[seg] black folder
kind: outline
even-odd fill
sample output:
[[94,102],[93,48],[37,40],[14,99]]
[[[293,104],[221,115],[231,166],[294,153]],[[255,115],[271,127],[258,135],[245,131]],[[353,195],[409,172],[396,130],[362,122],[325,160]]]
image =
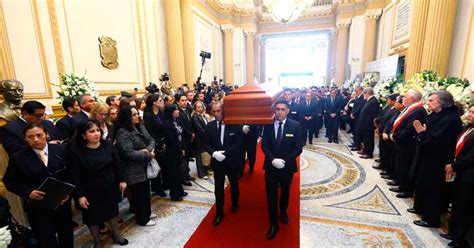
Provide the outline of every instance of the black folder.
[[48,209],[53,210],[57,209],[60,205],[62,200],[69,196],[75,187],[74,185],[58,180],[52,177],[48,177],[40,186],[37,190],[41,191],[46,193],[43,199],[39,200],[29,200],[28,203],[32,206],[44,208]]

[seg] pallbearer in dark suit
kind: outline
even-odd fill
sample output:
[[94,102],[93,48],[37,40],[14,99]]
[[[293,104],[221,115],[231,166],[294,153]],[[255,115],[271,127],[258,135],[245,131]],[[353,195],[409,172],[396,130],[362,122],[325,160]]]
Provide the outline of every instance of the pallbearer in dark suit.
[[239,199],[238,174],[241,161],[243,141],[242,127],[239,125],[227,125],[223,122],[224,116],[222,105],[219,101],[211,105],[211,113],[216,120],[209,122],[206,128],[206,149],[208,153],[212,155],[211,166],[214,172],[215,183],[216,215],[212,224],[216,226],[220,224],[224,216],[224,188],[225,176],[227,176],[230,183],[231,191],[232,205],[231,212],[236,213],[239,209],[238,203]]
[[308,140],[309,144],[312,144],[313,134],[313,121],[316,121],[317,113],[317,107],[318,107],[314,101],[313,102],[312,96],[310,92],[306,92],[304,97],[305,97],[304,101],[302,101],[301,106],[301,113],[300,122],[303,128],[303,138],[302,140],[303,144],[306,144],[306,140]]
[[[289,220],[286,212],[288,207],[289,201],[290,186],[292,181],[293,175],[298,170],[296,159],[302,152],[302,130],[301,125],[297,122],[287,118],[289,111],[289,106],[287,101],[283,100],[278,100],[274,106],[275,118],[273,124],[265,125],[262,143],[262,149],[265,155],[264,167],[265,173],[265,182],[267,198],[268,212],[271,226],[267,234],[267,239],[273,239],[279,229],[278,216],[278,206],[280,209],[280,219],[282,223],[287,224]],[[281,186],[281,192],[280,199],[278,202],[278,187]]]
[[27,148],[28,146],[24,138],[24,128],[29,124],[43,125],[48,132],[47,141],[55,144],[60,143],[60,135],[58,131],[52,122],[44,120],[45,110],[45,106],[41,103],[37,101],[28,101],[23,104],[21,111],[21,115],[15,120],[11,122],[4,126],[0,127],[0,141],[3,145],[8,154],[11,155],[16,152],[23,149]]
[[340,111],[342,110],[343,104],[342,100],[340,96],[336,95],[336,91],[337,90],[333,89],[330,92],[330,96],[326,98],[325,105],[325,118],[327,118],[327,130],[328,142],[331,143],[331,142],[338,143],[338,134],[340,118]]
[[364,98],[366,102],[361,110],[356,127],[356,131],[360,139],[364,144],[364,149],[360,157],[365,159],[369,158],[373,158],[374,142],[374,133],[375,129],[374,120],[377,116],[380,110],[379,101],[375,98],[373,89],[371,87],[364,89]]
[[47,130],[44,125],[31,123],[25,127],[24,136],[27,143],[27,147],[21,149],[10,157],[8,166],[4,176],[3,181],[7,189],[19,196],[24,200],[25,211],[30,225],[34,234],[39,241],[39,247],[45,248],[64,247],[73,247],[73,229],[71,221],[72,217],[70,201],[66,198],[56,210],[49,210],[44,208],[33,206],[27,202],[32,201],[42,200],[47,192],[42,192],[37,190],[46,178],[50,177],[67,182],[71,182],[71,176],[65,160],[65,150],[63,145],[47,144],[46,140],[47,134]]
[[283,96],[285,100],[289,103],[290,107],[290,111],[288,115],[288,118],[299,122],[300,120],[300,111],[301,107],[299,103],[298,103],[294,100],[293,95],[291,90],[287,89],[286,91],[285,89]]
[[61,140],[66,141],[64,140],[69,140],[73,135],[74,134],[74,130],[72,121],[72,117],[81,111],[78,102],[75,100],[71,98],[63,99],[62,106],[64,110],[67,114],[62,118],[56,122],[56,127],[58,130],[60,134]]
[[380,157],[379,162],[381,163],[377,166],[372,167],[376,169],[381,169],[387,171],[388,169],[389,159],[387,151],[388,146],[387,143],[389,143],[388,139],[384,139],[383,136],[384,129],[389,125],[390,120],[397,110],[394,105],[399,94],[390,94],[387,98],[387,103],[383,110],[379,114],[375,119],[374,123],[377,127],[379,139],[379,151]]

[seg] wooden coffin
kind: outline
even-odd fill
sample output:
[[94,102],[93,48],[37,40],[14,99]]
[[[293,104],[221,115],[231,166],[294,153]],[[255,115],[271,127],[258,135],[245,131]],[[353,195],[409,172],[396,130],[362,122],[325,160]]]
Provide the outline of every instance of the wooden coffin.
[[278,88],[269,88],[268,85],[262,85],[248,84],[235,90],[225,97],[223,106],[225,115],[224,120],[226,124],[268,124],[272,123],[273,114],[272,107],[273,103],[280,97],[282,91]]

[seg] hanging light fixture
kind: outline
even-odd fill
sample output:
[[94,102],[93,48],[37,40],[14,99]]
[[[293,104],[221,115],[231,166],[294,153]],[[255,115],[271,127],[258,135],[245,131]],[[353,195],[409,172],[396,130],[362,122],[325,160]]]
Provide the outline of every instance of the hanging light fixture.
[[266,7],[272,18],[275,22],[279,22],[285,24],[295,21],[300,15],[305,8],[313,1],[309,0],[264,0],[263,3],[265,7]]

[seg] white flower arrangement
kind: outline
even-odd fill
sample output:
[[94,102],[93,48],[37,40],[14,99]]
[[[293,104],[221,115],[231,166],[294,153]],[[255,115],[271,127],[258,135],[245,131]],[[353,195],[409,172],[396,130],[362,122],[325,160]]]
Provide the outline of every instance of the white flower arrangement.
[[0,246],[1,248],[6,247],[10,244],[12,238],[10,230],[9,231],[8,226],[3,226],[5,227],[0,228]]
[[378,72],[366,72],[364,79],[363,79],[359,85],[365,89],[365,88],[370,87],[374,87],[377,83],[379,81],[379,77]]
[[59,97],[61,103],[65,98],[76,98],[82,94],[87,93],[98,99],[99,95],[98,90],[96,83],[88,79],[84,76],[79,77],[73,73],[68,74],[63,74],[61,77],[61,81],[59,85],[55,85],[60,89],[57,92]]

